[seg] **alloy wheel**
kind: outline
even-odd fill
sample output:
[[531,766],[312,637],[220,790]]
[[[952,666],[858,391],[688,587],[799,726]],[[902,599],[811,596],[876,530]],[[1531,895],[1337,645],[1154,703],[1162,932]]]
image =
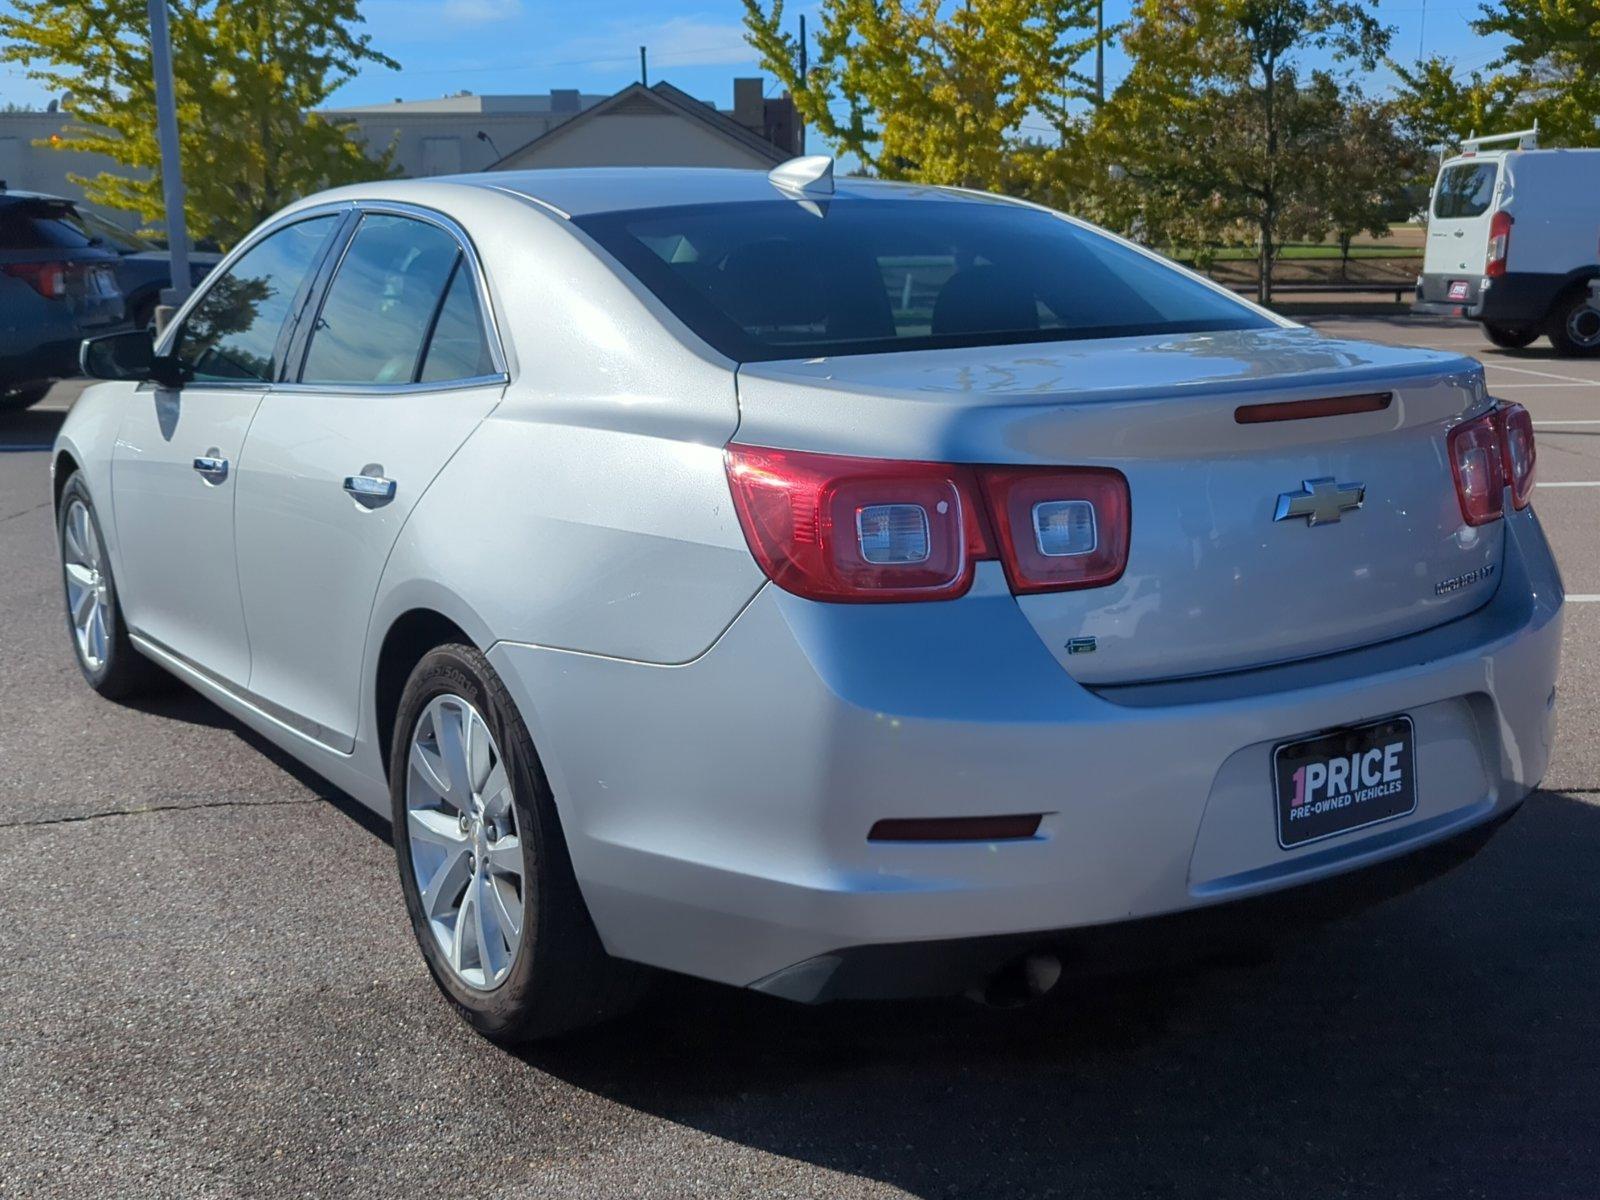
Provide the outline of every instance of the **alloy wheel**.
[[1569,312],[1566,322],[1566,332],[1571,341],[1581,347],[1588,349],[1600,346],[1600,310],[1590,305],[1577,305]]
[[468,987],[488,992],[503,983],[516,959],[523,935],[525,880],[521,839],[507,766],[484,718],[472,704],[458,695],[446,694],[431,699],[414,724],[407,756],[406,811],[411,867],[427,923],[449,969]]
[[103,668],[108,654],[111,598],[109,580],[104,568],[104,553],[87,505],[75,496],[69,502],[63,526],[62,547],[69,616],[77,652],[88,671],[97,672]]

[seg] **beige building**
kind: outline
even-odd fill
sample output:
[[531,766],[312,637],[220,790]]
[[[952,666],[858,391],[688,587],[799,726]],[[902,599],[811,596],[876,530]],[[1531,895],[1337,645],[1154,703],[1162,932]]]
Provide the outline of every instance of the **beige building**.
[[761,79],[735,79],[733,109],[722,111],[664,82],[649,86],[634,84],[512,150],[488,169],[496,170],[604,166],[686,166],[766,168],[800,153],[801,133],[793,103],[788,96],[767,100]]
[[[324,109],[322,116],[348,126],[374,156],[392,146],[395,167],[405,178],[527,167],[657,165],[768,167],[798,153],[802,133],[790,97],[767,99],[760,78],[734,79],[732,108],[723,111],[664,82],[647,87],[636,83],[609,97],[564,90],[522,95],[455,95],[434,99]],[[92,176],[104,170],[127,170],[100,156],[52,149],[46,142],[63,134],[72,117],[59,111],[0,112],[0,178],[12,188],[82,199],[82,190],[67,179],[69,174]],[[139,220],[125,211],[105,211],[104,216],[133,229]]]

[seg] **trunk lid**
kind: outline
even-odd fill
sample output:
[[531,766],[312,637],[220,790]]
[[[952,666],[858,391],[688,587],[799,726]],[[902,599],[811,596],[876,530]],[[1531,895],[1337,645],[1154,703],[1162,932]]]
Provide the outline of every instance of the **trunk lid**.
[[[744,365],[739,371],[740,442],[800,450],[947,462],[1115,467],[1128,477],[1133,533],[1126,572],[1108,587],[1018,597],[1019,606],[1068,673],[1087,684],[1143,681],[1233,670],[1329,653],[1412,633],[1470,612],[1491,597],[1502,550],[1501,523],[1469,528],[1462,519],[1446,447],[1448,429],[1488,406],[1478,363],[1452,354],[1323,338],[1304,328],[1278,329],[930,351]],[[1238,424],[1233,411],[1241,405],[1380,392],[1394,395],[1384,411],[1258,424]],[[1274,519],[1280,496],[1301,492],[1305,480],[1327,479],[1366,486],[1364,506],[1326,523]]]

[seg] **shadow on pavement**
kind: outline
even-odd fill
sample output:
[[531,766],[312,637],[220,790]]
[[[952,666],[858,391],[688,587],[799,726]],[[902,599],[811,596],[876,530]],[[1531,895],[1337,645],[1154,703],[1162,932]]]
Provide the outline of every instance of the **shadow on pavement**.
[[45,409],[27,409],[19,411],[0,410],[0,446],[7,450],[29,449],[46,450],[51,446],[66,416],[65,411]]
[[596,1094],[723,1140],[901,1188],[918,1197],[1093,1195],[1592,1196],[1600,1193],[1600,1121],[1593,1102],[1600,1075],[1600,946],[1591,916],[1600,900],[1600,808],[1541,792],[1474,861],[1418,892],[1343,923],[1313,931],[1260,966],[1170,971],[1075,989],[1025,1011],[988,1011],[958,1002],[801,1008],[734,990],[673,979],[641,1015],[575,1041],[527,1051],[527,1062]]

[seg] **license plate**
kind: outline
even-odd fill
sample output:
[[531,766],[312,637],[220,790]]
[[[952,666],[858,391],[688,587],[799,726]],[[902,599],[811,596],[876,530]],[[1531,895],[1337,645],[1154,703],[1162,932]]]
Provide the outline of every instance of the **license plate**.
[[1409,814],[1417,807],[1412,720],[1403,715],[1278,746],[1273,754],[1279,846],[1288,849]]
[[1449,286],[1448,299],[1453,301],[1458,300],[1467,300],[1469,296],[1469,282],[1464,280],[1450,282]]
[[114,295],[117,290],[114,273],[106,268],[97,267],[92,269],[89,276],[90,291],[97,296],[108,297]]

